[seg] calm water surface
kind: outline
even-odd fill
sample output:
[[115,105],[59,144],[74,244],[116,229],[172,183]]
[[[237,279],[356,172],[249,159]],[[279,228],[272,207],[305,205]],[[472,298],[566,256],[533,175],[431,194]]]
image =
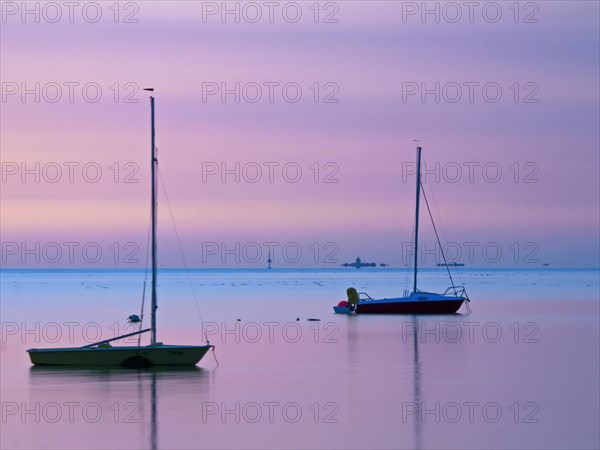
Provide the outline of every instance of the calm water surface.
[[[464,308],[455,316],[335,316],[331,307],[345,296],[345,288],[352,285],[375,296],[399,296],[406,285],[404,270],[347,270],[197,271],[190,274],[200,309],[195,304],[187,275],[181,271],[161,271],[159,287],[159,341],[176,344],[201,344],[203,331],[217,348],[214,356],[208,353],[196,368],[183,370],[72,370],[31,367],[25,349],[35,347],[77,346],[131,331],[124,318],[140,312],[143,272],[110,270],[1,271],[2,344],[1,360],[2,448],[355,448],[599,448],[599,298],[599,271],[590,270],[462,270],[457,274],[472,298],[470,315]],[[424,289],[445,289],[443,272],[424,270],[419,285]]]

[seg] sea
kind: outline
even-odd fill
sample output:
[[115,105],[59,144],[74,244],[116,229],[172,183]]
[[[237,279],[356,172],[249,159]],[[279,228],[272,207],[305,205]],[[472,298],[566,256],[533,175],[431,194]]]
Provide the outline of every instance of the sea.
[[[127,322],[130,315],[142,316],[142,327],[150,324],[150,296],[145,271],[132,269],[54,270],[5,269],[0,272],[1,349],[0,353],[1,449],[197,449],[313,449],[600,449],[600,313],[600,271],[541,267],[533,269],[454,269],[454,283],[465,286],[471,302],[454,315],[427,316],[335,315],[333,309],[351,286],[376,298],[399,296],[412,287],[411,272],[401,269],[272,269],[158,270],[157,340],[166,344],[202,344],[207,340],[216,347],[194,367],[181,369],[61,368],[31,366],[27,348],[75,347],[137,331],[139,324]],[[449,282],[444,270],[426,269],[419,272],[419,289],[435,292],[444,291]],[[147,333],[118,340],[111,345],[148,344]]]

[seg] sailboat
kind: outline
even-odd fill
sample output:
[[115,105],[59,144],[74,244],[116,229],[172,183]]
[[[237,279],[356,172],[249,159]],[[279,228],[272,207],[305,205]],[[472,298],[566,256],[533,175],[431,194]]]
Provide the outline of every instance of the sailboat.
[[[417,288],[418,260],[419,214],[421,192],[422,188],[421,181],[421,147],[417,146],[416,208],[415,217],[414,257],[413,288],[412,292],[405,290],[403,297],[376,299],[363,292],[359,293],[353,288],[347,289],[348,301],[342,301],[337,305],[333,307],[335,313],[344,314],[452,314],[457,312],[465,301],[470,302],[464,286],[455,286],[442,249],[442,254],[449,277],[452,285],[441,294],[423,291]],[[439,244],[439,238],[435,224],[433,225]]]
[[[80,347],[33,349],[27,350],[33,365],[88,366],[119,366],[135,368],[158,366],[195,366],[210,349],[214,349],[214,345],[166,345],[157,341],[156,313],[157,305],[157,206],[156,180],[157,162],[155,140],[155,98],[150,95],[151,113],[151,224],[151,257],[152,261],[151,298],[151,328],[141,329],[141,321],[138,315],[129,316],[130,322],[140,324],[140,330]],[[151,343],[145,346],[140,345],[140,340],[137,346],[111,346],[110,342],[141,334],[150,331]],[[154,91],[150,88],[145,90]]]

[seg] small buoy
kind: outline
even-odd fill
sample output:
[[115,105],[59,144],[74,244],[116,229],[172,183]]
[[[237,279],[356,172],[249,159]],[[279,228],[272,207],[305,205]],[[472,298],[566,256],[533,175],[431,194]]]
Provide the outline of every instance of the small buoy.
[[297,318],[296,321],[299,321],[301,319]]
[[242,320],[238,318],[237,320],[238,322]]

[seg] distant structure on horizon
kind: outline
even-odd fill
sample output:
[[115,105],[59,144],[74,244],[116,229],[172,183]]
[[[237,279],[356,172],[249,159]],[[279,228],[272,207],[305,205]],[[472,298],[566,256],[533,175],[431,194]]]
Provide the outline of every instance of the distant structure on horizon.
[[[360,258],[361,257],[357,257],[354,263],[345,263],[341,265],[344,267],[353,267],[359,269],[363,267],[376,267],[378,263],[363,263]],[[380,263],[380,267],[384,267],[388,265],[384,263]]]
[[271,265],[272,261],[270,251],[268,255],[268,261],[267,259],[268,265],[267,269],[272,269]]
[[460,263],[454,262],[452,263],[437,263],[437,266],[440,267],[462,267],[466,265],[464,263]]

